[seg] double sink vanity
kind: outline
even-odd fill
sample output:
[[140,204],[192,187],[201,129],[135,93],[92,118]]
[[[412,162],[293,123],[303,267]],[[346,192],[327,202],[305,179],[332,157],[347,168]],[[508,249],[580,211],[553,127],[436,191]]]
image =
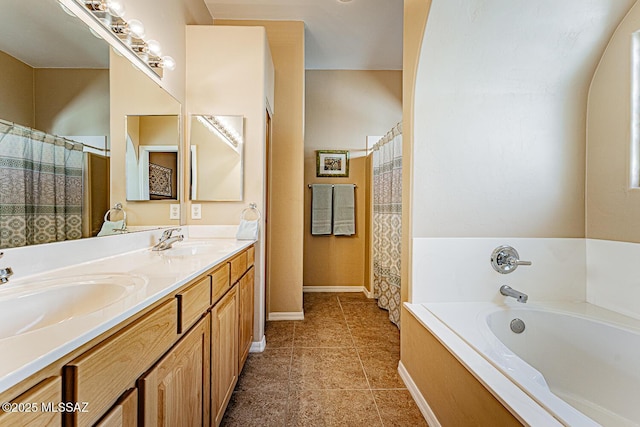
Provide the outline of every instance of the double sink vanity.
[[[0,411],[0,426],[30,425],[49,426],[219,425],[253,341],[254,307],[254,241],[214,238],[200,239],[188,238],[163,251],[154,251],[148,246],[119,253],[108,252],[107,256],[20,278],[20,266],[12,268],[17,274],[0,287],[0,402],[5,402]],[[136,242],[157,241],[158,232],[137,233]],[[96,240],[106,247],[127,236],[113,236]],[[2,262],[10,263],[12,255],[21,253],[8,251]],[[69,245],[72,241],[54,245]]]

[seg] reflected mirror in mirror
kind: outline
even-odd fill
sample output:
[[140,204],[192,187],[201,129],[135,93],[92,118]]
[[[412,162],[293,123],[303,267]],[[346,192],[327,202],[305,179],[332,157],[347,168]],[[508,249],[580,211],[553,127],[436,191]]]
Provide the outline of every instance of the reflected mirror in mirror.
[[159,115],[147,116],[128,115],[126,119],[126,192],[128,201],[167,200],[178,200],[178,190],[180,172],[179,163],[179,117],[175,115]]
[[78,19],[65,13],[56,0],[42,0],[37,3],[11,0],[0,0],[0,131],[0,249],[94,236],[99,232],[104,214],[109,209],[109,143],[110,139],[109,48],[105,42],[91,35],[88,28]]
[[192,115],[190,126],[190,146],[191,186],[190,195],[192,200],[203,201],[241,201],[243,197],[243,138],[244,120],[243,116]]

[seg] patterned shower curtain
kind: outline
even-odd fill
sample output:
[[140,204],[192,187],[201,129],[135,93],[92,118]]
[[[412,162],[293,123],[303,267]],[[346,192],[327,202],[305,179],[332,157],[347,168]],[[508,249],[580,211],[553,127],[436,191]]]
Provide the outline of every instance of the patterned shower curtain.
[[374,146],[373,159],[373,260],[374,267],[373,278],[374,297],[378,299],[378,306],[389,311],[389,319],[399,327],[401,299],[400,289],[401,281],[401,265],[402,181],[402,125],[398,124]]
[[0,123],[0,248],[7,248],[74,239],[82,237],[82,217],[83,153],[82,144],[74,144],[67,140],[17,125]]

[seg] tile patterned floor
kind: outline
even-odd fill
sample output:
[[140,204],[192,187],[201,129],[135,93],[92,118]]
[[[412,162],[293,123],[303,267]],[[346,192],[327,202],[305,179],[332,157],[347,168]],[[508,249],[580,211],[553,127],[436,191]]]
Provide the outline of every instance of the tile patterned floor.
[[232,397],[222,422],[222,426],[367,426],[387,426],[418,427],[427,425],[397,372],[399,356],[399,331],[388,319],[387,312],[378,308],[375,302],[359,293],[304,293],[305,321],[266,322],[267,347],[263,353],[250,354]]

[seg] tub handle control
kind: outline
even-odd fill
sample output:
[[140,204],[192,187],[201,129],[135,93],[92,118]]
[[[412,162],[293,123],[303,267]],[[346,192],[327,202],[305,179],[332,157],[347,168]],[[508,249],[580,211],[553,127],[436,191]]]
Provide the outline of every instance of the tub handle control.
[[491,264],[494,270],[502,274],[507,274],[512,272],[520,265],[528,266],[532,265],[531,261],[520,261],[518,252],[511,246],[504,245],[498,247],[492,252],[491,259]]

